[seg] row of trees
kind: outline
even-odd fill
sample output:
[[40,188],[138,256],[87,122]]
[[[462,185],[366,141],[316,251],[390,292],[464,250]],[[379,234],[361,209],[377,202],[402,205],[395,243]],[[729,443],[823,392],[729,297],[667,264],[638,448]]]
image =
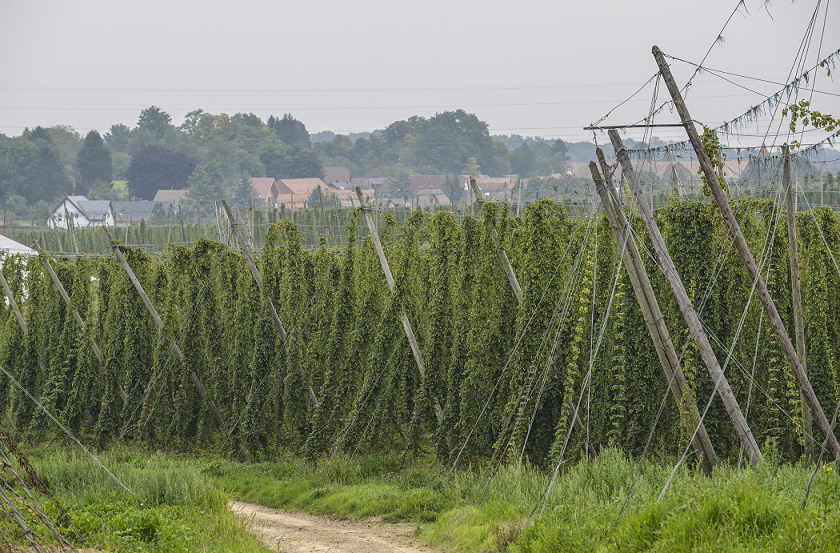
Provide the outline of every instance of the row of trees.
[[[180,126],[174,125],[170,115],[154,105],[141,112],[136,126],[113,124],[103,136],[93,130],[83,137],[72,128],[59,126],[26,130],[21,137],[11,138],[0,135],[0,198],[9,209],[44,202],[44,210],[64,194],[79,194],[94,199],[115,199],[126,196],[150,200],[158,189],[191,189],[193,197],[230,198],[237,183],[252,177],[293,178],[324,177],[323,166],[348,166],[354,176],[393,176],[403,174],[487,174],[500,177],[512,172],[527,176],[561,171],[567,146],[559,139],[548,147],[531,149],[527,143],[511,151],[504,142],[491,139],[487,124],[463,110],[443,112],[429,118],[417,116],[394,122],[383,130],[353,140],[343,134],[314,144],[304,124],[288,114],[263,121],[254,114],[212,114],[200,109],[189,112]],[[111,186],[113,181],[127,181],[127,188]]]
[[[193,248],[175,247],[155,259],[140,249],[123,247],[127,259],[164,319],[165,327],[157,331],[130,281],[114,257],[51,262],[87,325],[82,332],[37,258],[6,260],[3,270],[28,322],[25,335],[8,307],[0,307],[0,361],[31,394],[82,439],[103,446],[122,440],[175,449],[219,448],[260,458],[285,448],[316,458],[334,451],[431,450],[443,461],[451,461],[466,443],[462,460],[481,463],[523,457],[540,466],[556,460],[571,431],[567,456],[580,456],[587,438],[595,449],[611,444],[635,456],[642,452],[653,428],[653,450],[677,455],[693,431],[669,393],[663,417],[654,425],[667,385],[625,271],[616,271],[616,246],[606,219],[570,219],[563,207],[545,198],[528,206],[523,218],[511,218],[503,205],[484,204],[480,219],[442,211],[430,216],[416,211],[400,227],[386,215],[380,234],[396,283],[390,292],[371,239],[357,227],[363,219],[356,210],[347,218],[346,248],[305,251],[297,225],[286,220],[271,224],[257,262],[264,288],[260,294],[241,254],[204,237]],[[708,202],[675,201],[655,214],[677,267],[722,360],[734,343],[728,379],[762,447],[772,442],[786,459],[801,456],[800,401],[793,377],[756,301],[744,313],[752,286],[737,256],[720,257],[728,233]],[[830,257],[840,255],[840,219],[826,209],[798,215],[809,374],[823,408],[830,414],[840,398],[840,316],[840,281]],[[773,203],[744,197],[733,202],[751,249],[769,251],[763,272],[785,323],[793,328],[784,215]],[[677,349],[688,343],[683,363],[688,393],[704,406],[715,388],[692,343],[667,284],[651,259],[644,259]],[[4,377],[0,381],[0,408],[11,414],[20,432],[44,439],[58,431],[25,394]],[[720,400],[714,397],[704,424],[720,458],[737,459],[739,443]],[[494,231],[507,252],[523,290],[521,305],[513,295],[494,244]],[[415,329],[426,368],[422,375],[403,333],[403,310]],[[222,430],[193,385],[192,373],[200,379],[226,423]],[[276,332],[267,303],[273,303],[288,334],[285,343]],[[587,431],[572,432],[573,408],[583,396],[580,416]],[[106,359],[102,367],[91,350],[90,340],[95,339]],[[185,356],[182,363],[171,352],[174,338]]]
[[[348,135],[335,135],[331,140],[315,143],[315,149],[324,154],[326,166],[349,166],[354,175],[379,176],[391,176],[396,172],[416,174],[486,174],[493,177],[515,174],[526,177],[561,172],[565,169],[567,146],[561,139],[550,142],[539,142],[536,148],[521,138],[510,140],[508,136],[497,140],[490,136],[487,124],[462,110],[439,113],[430,118],[415,116],[392,123],[380,132],[358,137],[354,142]],[[509,148],[507,142],[519,143],[514,149]]]

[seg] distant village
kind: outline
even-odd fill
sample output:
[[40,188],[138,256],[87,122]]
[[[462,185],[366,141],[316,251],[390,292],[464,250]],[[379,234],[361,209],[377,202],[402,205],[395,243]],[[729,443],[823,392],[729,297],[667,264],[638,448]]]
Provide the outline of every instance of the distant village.
[[[353,178],[346,167],[325,167],[325,178],[301,178],[293,179],[251,178],[250,183],[254,191],[252,205],[263,208],[305,209],[313,206],[313,193],[317,201],[320,189],[325,208],[359,207],[359,202],[354,189],[358,186],[362,189],[369,203],[389,207],[421,208],[452,205],[452,191],[444,189],[457,186],[464,191],[461,195],[468,195],[470,175],[410,175],[411,190],[399,194],[394,178]],[[91,200],[84,196],[68,195],[53,209],[46,221],[46,227],[54,229],[66,229],[68,218],[72,219],[74,229],[91,226],[137,224],[141,221],[150,222],[156,217],[159,223],[167,223],[162,219],[182,207],[187,198],[188,189],[175,190],[158,190],[153,200]],[[477,180],[486,200],[499,201],[511,200],[518,181],[517,174],[495,179],[482,174]]]

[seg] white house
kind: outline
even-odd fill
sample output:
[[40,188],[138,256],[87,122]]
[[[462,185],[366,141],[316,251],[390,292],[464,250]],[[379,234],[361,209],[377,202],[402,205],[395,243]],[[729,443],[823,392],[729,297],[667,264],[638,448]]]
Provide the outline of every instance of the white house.
[[55,228],[68,229],[66,213],[73,218],[73,227],[78,228],[101,225],[103,221],[110,226],[114,226],[114,218],[110,200],[89,200],[84,196],[67,196],[52,212],[46,222],[47,228]]

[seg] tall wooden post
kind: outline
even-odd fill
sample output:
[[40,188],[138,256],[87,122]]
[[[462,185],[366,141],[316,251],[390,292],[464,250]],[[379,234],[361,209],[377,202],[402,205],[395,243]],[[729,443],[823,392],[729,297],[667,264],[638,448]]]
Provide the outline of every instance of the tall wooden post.
[[[492,238],[497,249],[502,266],[506,273],[511,286],[519,304],[522,305],[522,293],[520,285],[507,256],[505,251],[502,247],[499,240],[497,232],[494,227],[492,231]],[[476,179],[470,177],[470,185],[480,209],[485,201],[477,184]]]
[[180,204],[178,205],[179,213],[179,217],[182,234],[182,244],[186,246],[186,239],[184,222],[182,209]]
[[[679,357],[676,352],[638,249],[627,220],[617,200],[617,194],[608,173],[602,177],[595,162],[590,162],[590,170],[616,241],[617,248],[622,249],[622,259],[664,372],[666,381],[669,385],[672,395],[681,412],[687,412],[693,427],[699,427],[693,442],[694,447],[700,455],[705,470],[709,473],[716,463],[716,455],[695,403],[691,395],[684,396],[683,392],[686,388],[686,381],[679,362]],[[607,164],[602,151],[599,147],[596,152],[602,166]]]
[[[497,232],[494,227],[491,235],[498,252],[502,266],[505,271],[512,289],[519,305],[522,306],[522,294],[520,285],[514,271],[504,250],[499,241]],[[579,416],[574,404],[567,398],[567,403],[573,416],[573,423],[575,431],[579,432],[585,427]],[[477,184],[476,179],[470,177],[470,185],[480,209],[485,201]],[[590,443],[589,447],[594,458],[598,459],[597,453]]]
[[[365,199],[360,188],[357,186],[355,190],[359,200],[361,208],[365,216],[367,224],[390,290],[393,294],[394,288],[394,280],[386,257],[368,207]],[[419,347],[411,325],[405,310],[401,310],[400,316],[404,331],[412,350],[421,378],[425,378],[425,367]],[[435,413],[439,423],[443,417],[443,411],[438,398],[433,396]]]
[[695,342],[734,426],[744,449],[755,468],[762,460],[760,450],[715,355],[697,314],[694,309],[664,242],[631,163],[618,132],[613,129],[609,131],[609,135],[626,178],[638,207],[640,215],[646,227],[665,275],[675,295],[678,304]]
[[[85,327],[85,323],[78,312],[73,305],[71,300],[65,289],[51,266],[48,259],[39,245],[37,241],[32,244],[38,252],[39,256],[47,271],[51,279],[68,307],[71,311],[78,328],[83,332]],[[104,369],[105,365],[105,360],[93,336],[89,335],[89,341],[92,349],[99,363],[100,367]],[[127,399],[127,395],[122,386],[118,386],[118,391],[124,403]]]
[[[127,209],[127,222],[125,228],[125,236],[124,243],[127,244],[129,243],[129,231],[131,224],[131,201],[129,198]],[[115,225],[116,227],[116,222]]]
[[245,216],[245,226],[248,233],[248,242],[251,250],[255,249],[254,246],[254,239],[253,230],[251,222],[251,217],[249,217],[249,210],[245,208],[244,212]]
[[330,233],[328,228],[328,224],[327,220],[325,216],[323,196],[324,192],[323,188],[318,184],[318,188],[320,203],[320,211],[323,230],[325,236],[329,236]]
[[[65,289],[53,269],[48,259],[38,243],[34,241],[33,245],[38,252],[40,258],[50,277],[64,301],[72,313],[79,330],[84,331],[85,322],[73,305],[71,300]],[[105,361],[100,349],[91,334],[89,338],[93,350],[99,362],[100,366],[104,367]]]
[[74,220],[69,211],[66,204],[66,199],[64,202],[65,218],[67,226],[68,240],[72,245],[75,254],[78,256],[79,252],[75,234]]
[[[799,272],[797,238],[795,224],[794,185],[791,180],[790,156],[788,146],[784,144],[783,149],[784,162],[783,175],[783,183],[786,193],[786,205],[789,243],[792,301],[793,305],[796,343],[796,350],[804,371],[807,375],[806,347],[801,292],[801,284]],[[802,406],[802,422],[805,452],[811,459],[815,459],[814,442],[811,434],[812,430],[811,412],[800,389],[800,398]]]
[[1,283],[11,308],[12,308],[21,329],[25,335],[27,332],[27,327],[24,318],[19,310],[16,302],[8,284],[1,270],[0,271],[0,283]]
[[[101,227],[107,236],[109,243],[117,258],[137,291],[158,328],[163,328],[163,322],[144,290],[142,286],[119,248],[113,244],[113,240],[110,233],[104,223]],[[224,428],[225,424],[220,412],[217,407],[207,393],[205,388],[194,371],[191,371],[190,376],[191,380],[202,399],[207,402],[211,410],[219,425]],[[171,337],[171,349],[178,359],[183,363],[184,359],[183,354],[175,340]]]
[[[0,281],[1,282],[10,306],[14,312],[19,325],[24,335],[27,333],[27,326],[23,317],[19,310],[16,302],[8,284],[1,270],[0,271]],[[46,366],[39,351],[37,355],[39,367],[42,373],[46,375]]]
[[218,201],[214,201],[214,211],[216,216],[217,228],[219,236],[219,242],[225,242],[220,209]]
[[[262,293],[263,289],[261,277],[251,256],[248,248],[236,223],[231,209],[225,200],[221,200],[230,222],[231,227],[239,243],[244,256],[260,293]],[[283,341],[284,347],[287,346],[287,334],[282,323],[270,298],[268,298],[267,304],[273,320],[275,328]],[[310,402],[316,407],[319,403],[313,389],[309,386]]]
[[773,329],[787,358],[800,390],[814,417],[820,430],[827,440],[828,449],[835,459],[840,458],[840,446],[822,409],[788,335],[774,303],[769,293],[735,217],[719,183],[707,154],[697,133],[690,115],[663,55],[659,48],[654,45],[653,53],[699,161],[712,193],[720,209],[736,247],[745,265]]

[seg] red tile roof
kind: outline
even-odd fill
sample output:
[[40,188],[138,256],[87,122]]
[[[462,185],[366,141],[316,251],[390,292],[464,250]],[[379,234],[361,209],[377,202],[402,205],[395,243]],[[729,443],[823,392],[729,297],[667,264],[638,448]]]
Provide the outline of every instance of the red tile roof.
[[342,184],[351,182],[351,173],[349,169],[345,167],[324,167],[325,176],[324,181],[331,184],[336,183],[342,183]]
[[278,193],[274,178],[265,177],[263,178],[251,178],[250,182],[252,186],[257,193],[260,201],[272,206],[276,203],[277,193]]
[[324,190],[328,187],[321,179],[315,178],[305,178],[303,179],[278,179],[276,183],[278,190],[278,204],[284,204],[291,207],[293,202],[295,208],[301,208],[305,207],[313,191],[319,186]]

